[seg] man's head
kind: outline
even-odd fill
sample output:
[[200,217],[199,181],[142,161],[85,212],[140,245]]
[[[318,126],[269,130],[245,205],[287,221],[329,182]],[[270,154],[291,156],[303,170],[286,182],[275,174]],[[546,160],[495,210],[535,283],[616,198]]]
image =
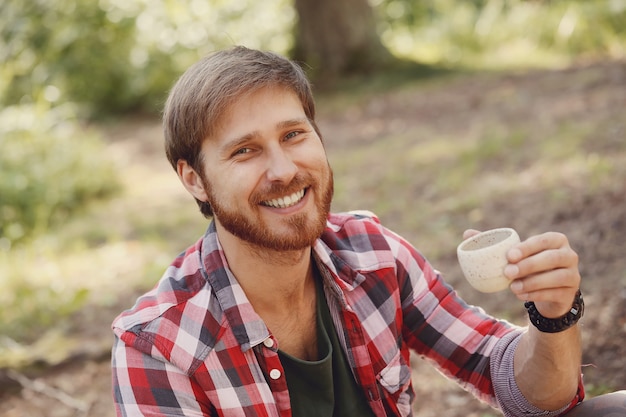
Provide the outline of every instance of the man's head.
[[315,111],[310,85],[302,69],[288,60],[275,54],[236,47],[204,59],[189,69],[176,84],[166,104],[164,122],[167,155],[185,187],[197,201],[203,214],[214,217],[219,233],[229,234],[252,246],[279,251],[303,249],[310,246],[323,233],[333,194],[333,178],[321,137],[314,121]]
[[[315,122],[315,107],[310,84],[303,70],[297,65],[282,56],[273,53],[249,49],[241,46],[218,52],[199,61],[185,72],[172,89],[165,105],[163,120],[166,156],[176,171],[179,160],[185,160],[200,176],[205,175],[202,168],[203,158],[201,151],[203,142],[214,135],[230,105],[242,96],[263,88],[278,86],[292,91],[299,99],[306,115],[317,133],[321,136]],[[209,202],[196,199],[202,213],[207,217],[214,215]]]

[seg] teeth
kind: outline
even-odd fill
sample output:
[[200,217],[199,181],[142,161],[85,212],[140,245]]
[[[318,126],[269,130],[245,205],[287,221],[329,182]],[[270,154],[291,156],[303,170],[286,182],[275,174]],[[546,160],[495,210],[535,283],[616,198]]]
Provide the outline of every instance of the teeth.
[[305,193],[305,189],[303,189],[288,196],[279,198],[266,201],[263,202],[264,205],[269,206],[275,208],[286,208],[296,204],[302,199]]

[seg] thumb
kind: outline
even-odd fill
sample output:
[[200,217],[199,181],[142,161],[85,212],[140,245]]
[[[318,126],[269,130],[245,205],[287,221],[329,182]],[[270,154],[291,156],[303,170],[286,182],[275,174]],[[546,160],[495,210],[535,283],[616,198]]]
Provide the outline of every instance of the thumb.
[[480,231],[473,229],[466,229],[463,234],[463,238],[464,240],[476,235],[480,233]]

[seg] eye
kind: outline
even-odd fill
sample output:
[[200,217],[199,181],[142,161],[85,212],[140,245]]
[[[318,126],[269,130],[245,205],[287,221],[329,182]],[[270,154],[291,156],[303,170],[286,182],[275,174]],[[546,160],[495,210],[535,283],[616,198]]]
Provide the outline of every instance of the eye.
[[229,158],[237,159],[240,160],[244,158],[248,158],[251,154],[253,150],[251,149],[253,148],[246,147],[242,147],[237,149],[236,149],[230,154]]
[[241,148],[237,150],[233,153],[233,156],[238,155],[242,155],[251,152],[251,149],[249,148]]
[[285,135],[285,139],[287,140],[292,139],[301,133],[300,131],[294,131],[290,132]]

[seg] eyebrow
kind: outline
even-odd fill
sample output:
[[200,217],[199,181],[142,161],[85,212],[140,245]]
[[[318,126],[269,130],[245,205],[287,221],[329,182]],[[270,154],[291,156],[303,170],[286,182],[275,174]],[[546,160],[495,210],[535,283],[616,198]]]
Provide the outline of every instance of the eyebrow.
[[294,126],[306,123],[306,124],[310,124],[310,122],[308,118],[307,117],[304,117],[300,118],[292,119],[284,121],[278,123],[276,127],[280,129],[281,128],[285,128]]
[[[255,137],[259,135],[259,131],[255,130],[244,135],[233,139],[229,141],[224,145],[223,149],[227,151],[245,144],[251,140]],[[275,127],[278,129],[283,129],[303,124],[310,124],[309,118],[303,117],[301,118],[296,118],[283,121],[277,123]]]

